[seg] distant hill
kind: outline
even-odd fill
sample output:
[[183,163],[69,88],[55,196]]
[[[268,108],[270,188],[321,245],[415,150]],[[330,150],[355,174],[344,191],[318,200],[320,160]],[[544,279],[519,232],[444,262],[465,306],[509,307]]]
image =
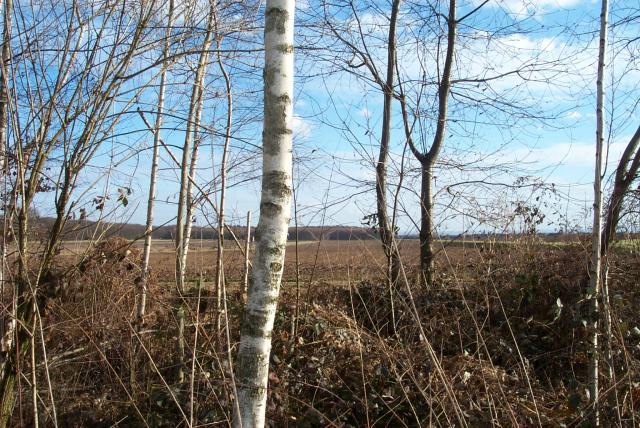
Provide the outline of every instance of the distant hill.
[[[145,232],[145,225],[136,224],[97,222],[86,220],[77,220],[71,219],[67,221],[63,236],[63,240],[83,240],[103,234],[107,236],[113,236],[118,235],[130,240],[141,239]],[[360,240],[377,239],[371,228],[343,226],[305,226],[297,228],[298,239],[302,241],[317,240],[321,238],[327,240]],[[31,228],[38,234],[48,234],[54,222],[53,218],[44,217],[35,219],[31,223]],[[200,227],[194,226],[191,235],[192,239],[217,239],[217,230],[210,227]],[[174,239],[176,229],[175,225],[156,227],[151,234],[154,239]],[[229,226],[237,238],[244,239],[246,235],[246,226]],[[295,240],[296,232],[295,227],[289,227],[289,240]],[[231,239],[231,233],[226,229],[224,235],[225,239]],[[251,232],[253,237],[256,228],[252,227]]]

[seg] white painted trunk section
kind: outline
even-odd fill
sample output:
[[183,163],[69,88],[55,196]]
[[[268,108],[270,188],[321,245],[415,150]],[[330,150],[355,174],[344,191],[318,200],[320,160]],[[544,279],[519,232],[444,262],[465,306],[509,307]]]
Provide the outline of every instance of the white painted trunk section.
[[263,167],[260,215],[256,233],[256,250],[241,331],[241,338],[236,373],[239,410],[234,417],[234,427],[264,427],[265,419],[271,338],[283,268],[291,206],[292,184],[292,108],[294,62],[293,51],[294,16],[295,0],[267,0],[265,11],[264,125],[263,132]]

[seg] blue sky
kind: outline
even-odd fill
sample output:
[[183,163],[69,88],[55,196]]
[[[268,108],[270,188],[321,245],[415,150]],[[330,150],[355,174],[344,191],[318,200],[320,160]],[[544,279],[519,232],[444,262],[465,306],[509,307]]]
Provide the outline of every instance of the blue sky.
[[[473,217],[479,205],[494,205],[493,211],[508,212],[516,199],[534,204],[545,201],[548,215],[545,230],[556,230],[560,219],[553,217],[554,210],[570,217],[573,226],[589,228],[590,219],[583,213],[591,203],[595,141],[595,59],[598,4],[581,0],[522,2],[518,0],[487,3],[473,22],[461,31],[453,79],[494,76],[518,69],[524,72],[505,76],[490,83],[497,99],[520,103],[513,116],[544,115],[544,120],[510,117],[511,110],[503,113],[486,104],[472,105],[451,101],[451,117],[456,123],[450,123],[436,186],[440,190],[440,219],[443,232],[461,231],[464,217]],[[338,169],[347,176],[367,180],[371,186],[375,159],[377,156],[382,97],[378,88],[343,74],[320,83],[316,82],[304,91],[297,113],[313,117],[322,112],[322,120],[347,129],[342,132],[309,119],[305,129],[306,139],[329,158],[341,159]],[[612,47],[618,54],[608,64],[608,112],[613,115],[608,160],[612,168],[638,122],[637,112],[633,110],[640,76],[636,70],[626,70],[632,52],[619,51],[618,41],[626,38],[633,28],[618,28],[612,33]],[[373,195],[370,193],[332,208],[338,221],[346,217],[352,220],[374,211]],[[406,180],[402,199],[407,210],[400,219],[402,230],[411,233],[418,218],[416,191],[419,180]],[[408,43],[399,47],[401,73],[405,79],[417,78],[416,69],[419,69],[415,45]],[[394,143],[390,172],[400,167],[404,138],[396,104],[394,105]],[[500,185],[514,183],[519,177],[528,177],[530,183],[554,184],[555,197],[548,195],[536,202],[543,186],[530,187],[521,191],[506,191]],[[462,181],[488,181],[489,186],[463,186],[468,195],[459,199],[459,208],[451,210],[451,198],[443,190]],[[370,22],[370,34],[385,36],[385,16],[360,17],[362,22]],[[416,33],[411,17],[400,17],[408,23],[399,33]],[[497,36],[485,37],[486,33],[516,21],[516,27],[497,31]],[[346,197],[353,188],[347,184],[343,192],[333,188],[336,198]],[[384,67],[385,53],[383,47],[372,55],[381,59],[380,68]],[[614,16],[628,5],[617,3],[612,13]],[[514,224],[491,222],[496,227],[515,228]],[[410,155],[405,161],[405,167],[417,167]],[[433,130],[428,123],[425,135],[428,142]],[[427,68],[435,63],[423,56]],[[461,170],[450,165],[463,163],[466,166]],[[476,4],[461,6],[460,10],[469,10]],[[429,39],[421,41],[429,51]],[[329,92],[332,100],[323,102]],[[504,165],[492,171],[491,165]],[[325,179],[332,169],[325,168]],[[474,199],[464,204],[460,199]]]
[[[440,233],[493,229],[513,230],[520,225],[496,217],[513,211],[516,201],[541,206],[548,216],[543,230],[554,230],[567,220],[573,226],[589,228],[590,220],[584,211],[591,203],[595,130],[595,70],[598,3],[589,0],[491,1],[461,24],[453,80],[492,77],[489,83],[460,82],[452,87],[458,98],[451,98],[451,120],[436,178],[438,220]],[[298,48],[294,130],[295,178],[300,224],[335,224],[360,225],[362,217],[374,211],[374,166],[381,126],[382,94],[373,84],[345,72],[330,73],[350,59],[348,53],[340,53],[336,43],[326,51]],[[259,199],[259,177],[258,149],[261,126],[255,107],[259,104],[261,84],[257,75],[231,70],[236,87],[237,122],[253,115],[250,124],[234,129],[236,139],[231,154],[232,163],[240,165],[231,172],[227,208],[230,223],[243,224],[246,211],[251,210],[256,224]],[[629,60],[638,53],[638,41],[626,48],[622,43],[640,27],[640,17],[630,24],[613,28],[608,73],[608,115],[612,124],[608,158],[611,166],[638,125],[638,63]],[[437,28],[407,12],[410,6],[401,10],[399,33],[399,67],[408,97],[415,101],[422,81],[434,78]],[[403,157],[404,144],[399,103],[394,103],[392,151],[389,168],[391,185],[395,185],[400,167],[407,171],[398,202],[398,223],[403,233],[415,233],[419,215],[417,197],[419,186],[417,165],[408,151]],[[149,149],[140,156],[121,164],[109,177],[108,193],[115,195],[117,186],[129,186],[134,192],[126,209],[112,201],[113,219],[144,223],[150,156]],[[169,157],[163,154],[155,224],[174,221],[177,196],[177,174]],[[385,51],[379,40],[386,36],[388,2],[379,2],[380,12],[362,11],[360,16],[367,33],[367,44],[380,69],[384,69]],[[220,157],[221,138],[213,136],[203,143],[197,181],[203,186],[215,177]],[[429,142],[433,132],[434,85],[425,85],[420,107],[424,111],[422,134],[413,136]],[[225,113],[221,99],[214,98],[204,106],[203,121],[219,131]],[[308,23],[319,11],[309,2],[299,2],[298,23]],[[299,27],[299,43],[326,43],[311,27]],[[148,147],[152,134],[141,132],[126,138],[128,146]],[[619,21],[633,5],[633,1],[614,2],[611,20]],[[221,85],[216,64],[209,68],[208,89],[213,92]],[[164,130],[162,138],[170,144],[182,145],[183,132]],[[353,28],[353,21],[343,9],[332,15],[344,29]],[[199,226],[215,220],[206,207],[196,218]],[[96,168],[104,168],[111,153],[107,147],[95,162]],[[480,4],[474,0],[460,5],[458,17]],[[105,178],[89,194],[103,194]],[[175,110],[181,109],[184,98],[178,97],[173,100]],[[506,186],[518,181],[528,185],[518,190]],[[504,102],[504,110],[495,107],[488,98]],[[141,128],[141,123],[133,119],[128,126]],[[560,220],[557,212],[571,218]]]

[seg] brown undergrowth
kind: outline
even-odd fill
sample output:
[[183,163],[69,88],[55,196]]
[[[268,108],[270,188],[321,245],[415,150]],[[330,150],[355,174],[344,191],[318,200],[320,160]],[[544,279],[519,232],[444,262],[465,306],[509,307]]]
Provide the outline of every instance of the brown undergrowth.
[[[585,317],[586,250],[580,246],[524,244],[473,247],[453,258],[446,251],[439,254],[437,283],[429,289],[395,287],[391,293],[382,279],[352,282],[315,281],[309,294],[303,277],[300,304],[296,312],[296,288],[290,284],[284,286],[275,325],[269,382],[268,419],[273,426],[521,426],[580,426],[588,415],[585,379],[587,360]],[[242,300],[237,285],[229,283],[227,318],[232,343],[226,343],[224,331],[217,332],[210,287],[200,281],[201,289],[187,296],[187,381],[175,383],[176,322],[172,309],[176,301],[166,278],[151,278],[149,315],[143,326],[132,326],[136,283],[140,274],[140,252],[121,239],[112,239],[94,249],[73,268],[59,266],[67,284],[64,294],[47,301],[43,321],[48,366],[59,426],[213,426],[229,424],[233,403],[233,388],[227,352],[236,353]],[[616,385],[609,381],[606,363],[601,368],[604,388],[603,415],[605,426],[634,426],[639,404],[640,317],[636,311],[640,298],[636,285],[640,275],[637,254],[621,250],[611,259],[610,280],[614,324],[613,359]],[[38,410],[47,425],[52,424],[52,407],[46,391],[44,356],[40,349],[37,369],[42,408]],[[22,382],[21,406],[17,406],[14,421],[29,422],[28,382]]]

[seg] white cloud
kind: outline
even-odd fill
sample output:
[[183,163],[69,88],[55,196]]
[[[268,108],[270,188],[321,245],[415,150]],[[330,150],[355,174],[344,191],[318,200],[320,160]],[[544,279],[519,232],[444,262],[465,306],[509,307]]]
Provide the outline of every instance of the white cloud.
[[564,9],[573,7],[580,3],[581,0],[501,0],[496,3],[505,9],[510,14],[517,17],[522,17],[538,15],[550,12],[557,9]]
[[303,118],[299,116],[294,115],[292,124],[293,132],[294,137],[303,139],[311,137],[313,127],[310,123]]
[[[520,149],[512,151],[509,156],[513,158],[516,162],[529,163],[541,168],[557,166],[568,167],[593,167],[595,160],[595,141],[593,144],[583,143],[577,144],[562,142],[544,148]],[[617,162],[626,144],[622,142],[615,142],[610,145],[608,159],[610,164]]]
[[371,117],[371,113],[369,109],[365,107],[359,111],[359,115],[362,117],[366,118],[370,118]]

